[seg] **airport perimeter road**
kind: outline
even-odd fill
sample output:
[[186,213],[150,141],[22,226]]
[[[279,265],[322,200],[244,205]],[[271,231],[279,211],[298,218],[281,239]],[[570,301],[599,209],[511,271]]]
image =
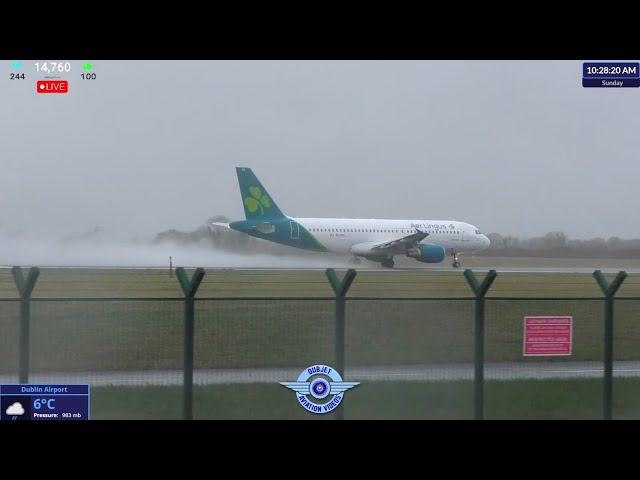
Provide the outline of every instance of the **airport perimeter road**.
[[[119,371],[30,374],[29,383],[89,384],[94,387],[107,386],[161,386],[182,385],[183,374],[181,370],[140,370],[136,371]],[[485,380],[550,379],[603,378],[603,362],[580,362],[560,361],[558,362],[521,362],[489,363],[485,365]],[[421,381],[472,380],[474,372],[472,363],[466,364],[446,364],[354,367],[346,369],[344,380],[357,381]],[[298,368],[224,369],[199,369],[194,371],[194,385],[202,385],[248,383],[276,383],[282,381],[295,381],[305,367]],[[622,361],[614,363],[614,377],[640,377],[640,361]],[[0,384],[18,383],[18,376],[3,374],[0,378]]]

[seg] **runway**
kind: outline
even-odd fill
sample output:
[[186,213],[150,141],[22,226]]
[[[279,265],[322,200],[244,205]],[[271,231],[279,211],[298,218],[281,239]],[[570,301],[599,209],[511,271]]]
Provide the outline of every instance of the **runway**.
[[[394,267],[393,269],[378,267],[365,267],[357,266],[339,267],[330,267],[322,268],[312,267],[308,268],[304,267],[297,268],[285,267],[281,268],[277,267],[262,268],[262,267],[251,268],[213,267],[202,267],[206,269],[226,270],[267,271],[290,271],[294,272],[307,271],[324,271],[328,268],[334,268],[335,270],[342,271],[352,268],[358,271],[373,272],[380,272],[392,274],[399,272],[463,273],[465,268],[455,269],[451,267]],[[533,273],[542,274],[587,274],[591,275],[595,270],[599,270],[604,274],[616,274],[623,269],[628,274],[640,274],[640,268],[621,269],[615,268],[596,268],[574,267],[531,267],[527,268],[519,267],[501,267],[497,268],[487,267],[470,267],[469,269],[477,273],[487,273],[491,270],[495,270],[498,273],[506,273],[529,274]]]
[[[120,386],[181,386],[183,382],[183,371],[177,370],[154,370],[57,373],[34,373],[29,376],[29,384],[89,384],[93,387]],[[603,362],[566,362],[506,362],[485,364],[484,379],[505,381],[514,380],[588,379],[603,378]],[[343,380],[364,382],[381,381],[435,381],[474,380],[474,367],[472,363],[461,364],[441,364],[386,366],[346,367]],[[247,384],[254,383],[277,383],[283,381],[295,381],[307,365],[296,368],[217,369],[195,369],[193,379],[194,385]],[[613,372],[614,378],[633,377],[640,377],[640,361],[620,361],[614,363]],[[0,378],[0,383],[5,384],[18,383],[18,376],[3,374]]]
[[[200,267],[212,271],[254,271],[261,272],[266,271],[289,272],[323,272],[330,268],[340,271],[351,269],[361,272],[378,272],[391,274],[400,272],[449,273],[463,273],[465,268],[455,269],[451,267],[426,267],[422,266],[410,267],[396,267],[392,269],[374,266],[353,265],[349,266],[332,266],[320,267],[316,266],[286,267],[271,266],[267,267],[225,266],[212,266],[200,265],[198,266],[184,266],[185,269],[194,269]],[[491,270],[495,270],[499,274],[587,274],[592,275],[595,270],[599,270],[604,274],[616,274],[622,270],[629,275],[635,275],[640,274],[640,268],[615,268],[607,267],[603,268],[593,267],[499,267],[468,267],[475,273],[486,273]],[[148,266],[79,266],[60,265],[39,267],[41,270],[54,269],[101,270],[168,270],[168,267]],[[0,269],[11,269],[12,266],[0,265]]]

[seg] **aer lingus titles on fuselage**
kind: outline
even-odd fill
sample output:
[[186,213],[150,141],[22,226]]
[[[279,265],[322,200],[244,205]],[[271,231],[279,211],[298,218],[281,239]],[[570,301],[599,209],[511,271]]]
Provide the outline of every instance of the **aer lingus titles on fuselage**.
[[313,218],[292,218],[282,212],[249,167],[236,167],[246,219],[228,223],[212,223],[212,227],[226,227],[258,238],[293,247],[322,252],[342,252],[352,255],[355,262],[362,257],[390,268],[394,266],[393,256],[404,255],[425,263],[441,263],[447,254],[453,256],[453,268],[461,266],[457,256],[461,253],[483,250],[489,246],[489,239],[474,226],[464,222],[444,220],[401,220],[379,219]]

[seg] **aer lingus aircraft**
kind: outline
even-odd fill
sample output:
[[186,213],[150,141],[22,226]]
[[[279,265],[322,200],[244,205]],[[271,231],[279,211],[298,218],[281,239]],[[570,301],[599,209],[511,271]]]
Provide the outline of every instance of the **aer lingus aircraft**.
[[352,255],[352,262],[359,263],[359,256],[380,263],[384,267],[393,268],[395,255],[405,255],[423,263],[441,263],[447,254],[452,256],[454,269],[460,267],[459,254],[486,249],[490,244],[490,240],[471,224],[449,220],[403,220],[381,219],[313,218],[292,218],[283,213],[249,167],[236,167],[246,219],[227,223],[212,222],[211,227],[226,227],[257,238],[301,249],[324,252],[342,252]]

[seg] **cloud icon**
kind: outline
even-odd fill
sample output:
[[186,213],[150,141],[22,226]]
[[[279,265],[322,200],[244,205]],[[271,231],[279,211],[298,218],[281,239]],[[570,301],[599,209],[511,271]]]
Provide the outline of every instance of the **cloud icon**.
[[21,403],[19,402],[15,402],[6,409],[6,414],[9,415],[22,415],[26,412],[25,411]]

